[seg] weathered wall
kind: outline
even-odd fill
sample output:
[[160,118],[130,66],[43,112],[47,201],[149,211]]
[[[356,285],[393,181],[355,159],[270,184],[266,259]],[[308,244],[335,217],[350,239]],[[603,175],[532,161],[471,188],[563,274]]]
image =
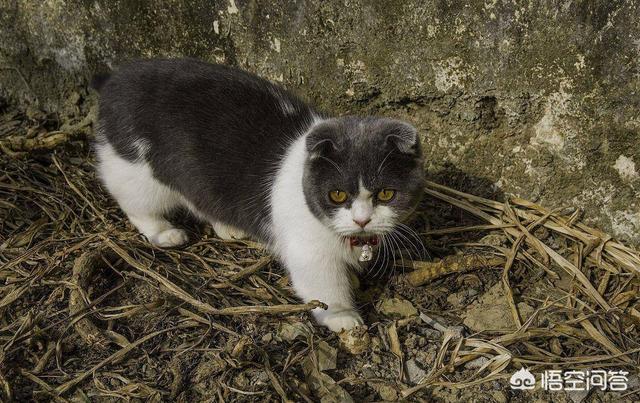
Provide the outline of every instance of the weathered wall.
[[398,116],[412,121],[424,135],[429,156],[427,168],[432,173],[462,172],[472,178],[486,178],[490,182],[500,189],[553,206],[580,205],[601,226],[620,237],[640,244],[640,177],[636,163],[640,163],[640,5],[638,1],[469,1],[463,2],[378,0],[374,1],[178,0],[149,1],[99,0],[0,0],[0,94],[22,103],[37,103],[43,108],[66,113],[84,99],[84,87],[91,73],[133,57],[186,55],[237,65],[284,84],[334,114],[372,113]]

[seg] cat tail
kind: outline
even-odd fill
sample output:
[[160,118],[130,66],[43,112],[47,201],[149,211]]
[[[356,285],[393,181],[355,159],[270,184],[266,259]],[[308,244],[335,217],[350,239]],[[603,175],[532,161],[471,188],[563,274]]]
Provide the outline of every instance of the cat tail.
[[94,75],[91,81],[90,86],[90,87],[99,92],[106,82],[110,79],[111,75],[110,73],[99,73]]

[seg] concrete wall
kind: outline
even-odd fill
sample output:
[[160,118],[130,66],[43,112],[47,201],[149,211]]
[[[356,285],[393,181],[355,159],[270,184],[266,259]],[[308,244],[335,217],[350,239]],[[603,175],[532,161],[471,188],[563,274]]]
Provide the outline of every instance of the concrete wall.
[[571,205],[584,206],[588,218],[618,237],[640,244],[640,129],[640,5],[638,1],[424,1],[218,0],[109,1],[105,0],[0,0],[0,94],[16,102],[34,104],[72,119],[78,104],[95,102],[84,89],[91,74],[134,57],[187,55],[240,66],[291,88],[324,109],[336,114],[369,113],[397,116],[413,122],[422,132],[429,156],[426,169],[436,178],[471,191],[513,193],[553,207]]

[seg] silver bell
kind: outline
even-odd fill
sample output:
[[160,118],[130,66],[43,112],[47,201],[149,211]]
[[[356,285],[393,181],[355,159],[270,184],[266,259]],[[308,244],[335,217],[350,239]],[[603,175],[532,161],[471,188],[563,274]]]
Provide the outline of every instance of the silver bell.
[[358,260],[361,262],[367,262],[372,260],[373,253],[372,246],[368,244],[364,244],[362,247],[361,253]]

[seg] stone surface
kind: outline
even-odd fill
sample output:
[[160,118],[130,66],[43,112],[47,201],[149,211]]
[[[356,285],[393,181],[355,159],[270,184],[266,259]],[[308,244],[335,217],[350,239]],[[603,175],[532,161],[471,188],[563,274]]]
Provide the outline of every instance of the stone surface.
[[342,348],[352,354],[357,355],[361,354],[369,350],[369,347],[371,343],[371,339],[367,331],[367,326],[358,326],[348,330],[344,330],[338,334],[339,344]]
[[405,364],[405,371],[407,375],[408,381],[412,384],[418,384],[428,373],[420,367],[417,363],[415,359],[409,359]]
[[476,0],[467,2],[411,1],[293,1],[255,0],[136,2],[125,0],[0,1],[0,105],[3,98],[61,113],[75,108],[77,103],[96,101],[85,92],[89,77],[134,57],[190,56],[239,66],[286,85],[332,114],[374,113],[406,118],[419,128],[428,157],[425,166],[434,180],[479,194],[513,193],[553,207],[575,204],[585,208],[587,218],[622,239],[640,243],[640,176],[637,169],[640,162],[640,73],[640,5],[639,1],[613,2],[605,0],[514,3]]
[[377,306],[378,312],[384,315],[389,317],[398,319],[403,318],[407,318],[419,315],[417,310],[410,301],[401,298],[393,297],[391,298],[383,298]]
[[[475,302],[469,306],[463,315],[464,319],[463,324],[475,332],[488,331],[512,331],[517,329],[509,306],[507,301],[502,283],[498,282],[488,290]],[[517,304],[520,317],[523,323],[534,313],[534,309],[530,306],[523,302]]]

